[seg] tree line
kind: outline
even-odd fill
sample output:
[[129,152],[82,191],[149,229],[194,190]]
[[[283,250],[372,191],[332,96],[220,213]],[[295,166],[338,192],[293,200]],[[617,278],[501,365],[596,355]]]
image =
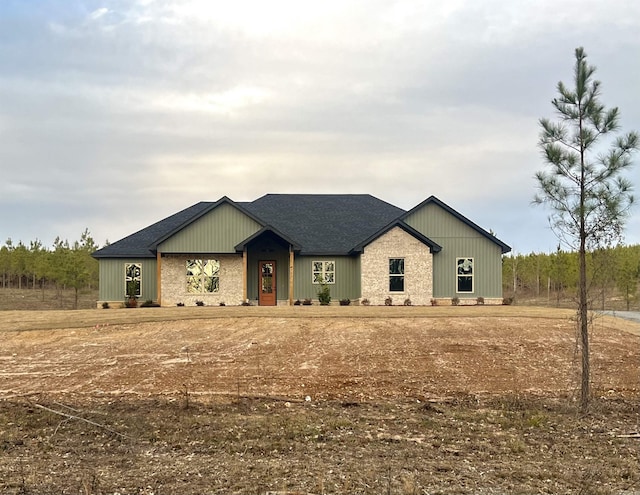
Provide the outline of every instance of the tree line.
[[19,241],[16,245],[9,237],[0,249],[0,287],[4,288],[27,289],[40,289],[43,293],[43,300],[45,288],[58,290],[73,289],[75,293],[75,299],[74,306],[77,307],[79,291],[86,289],[97,289],[99,280],[99,269],[98,262],[90,255],[99,248],[89,232],[86,228],[78,240],[71,243],[67,240],[56,238],[51,248],[44,246],[40,240],[30,241],[28,246]]
[[[564,251],[559,247],[556,252],[547,254],[543,253],[515,254],[503,257],[503,287],[505,294],[513,294],[517,299],[519,295],[525,297],[546,298],[550,304],[560,305],[563,299],[576,296],[579,285],[579,257],[576,251]],[[591,309],[607,309],[607,302],[613,297],[621,298],[628,311],[638,298],[638,286],[640,282],[640,245],[620,246],[598,249],[588,253],[586,260]]]

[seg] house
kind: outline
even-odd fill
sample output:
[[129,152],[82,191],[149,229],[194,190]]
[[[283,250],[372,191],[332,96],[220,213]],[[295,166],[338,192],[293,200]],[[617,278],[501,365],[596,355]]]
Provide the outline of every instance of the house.
[[235,202],[225,196],[216,202],[200,202],[95,252],[100,266],[99,302],[120,303],[130,291],[142,300],[154,300],[164,306],[193,305],[200,300],[207,305],[251,303],[261,305],[293,304],[295,300],[316,299],[322,283],[328,284],[333,302],[346,298],[357,303],[366,299],[373,305],[382,305],[389,296],[395,305],[410,300],[413,305],[428,305],[434,300],[447,305],[456,297],[462,303],[475,303],[481,296],[487,304],[502,304],[502,255],[510,251],[510,247],[432,195],[411,210],[406,211],[370,195],[350,194],[268,194],[252,202]]

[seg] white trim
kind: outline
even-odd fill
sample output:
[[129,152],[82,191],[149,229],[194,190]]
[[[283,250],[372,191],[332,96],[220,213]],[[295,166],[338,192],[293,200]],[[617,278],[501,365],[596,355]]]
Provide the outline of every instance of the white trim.
[[[312,268],[311,272],[313,285],[320,285],[320,282],[315,281],[315,276],[318,272],[326,285],[331,285],[335,284],[336,273],[336,265],[335,260],[312,260]],[[333,281],[326,281],[326,273],[333,273]],[[322,267],[321,271],[315,270],[315,264],[320,262]],[[327,270],[325,266],[329,263],[333,263],[333,270]]]
[[[455,276],[455,285],[457,294],[473,294],[475,291],[475,259],[472,257],[456,257]],[[459,291],[459,281],[460,277],[471,277],[471,291]],[[460,267],[465,270],[470,270],[469,274],[459,272]],[[463,262],[462,266],[460,263],[461,259]],[[467,261],[470,261],[470,264],[466,264]]]

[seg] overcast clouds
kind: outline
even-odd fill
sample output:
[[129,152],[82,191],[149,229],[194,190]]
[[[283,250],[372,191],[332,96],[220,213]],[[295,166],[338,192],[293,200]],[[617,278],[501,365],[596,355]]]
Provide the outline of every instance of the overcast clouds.
[[[49,247],[57,235],[75,241],[87,226],[98,243],[114,241],[200,200],[214,201],[225,195],[236,201],[252,200],[266,193],[369,193],[407,210],[433,194],[521,252],[553,250],[558,242],[548,229],[545,209],[529,205],[536,189],[533,174],[543,166],[537,146],[539,117],[553,117],[551,103],[559,79],[571,84],[574,49],[583,45],[603,84],[603,103],[621,108],[623,130],[640,130],[640,3],[628,1],[382,1],[232,1],[124,0],[108,1],[45,0],[41,1],[1,0],[0,17],[0,245],[9,237],[15,241],[39,239]],[[628,224],[626,242],[640,243],[640,205]],[[640,155],[631,178],[640,198]]]

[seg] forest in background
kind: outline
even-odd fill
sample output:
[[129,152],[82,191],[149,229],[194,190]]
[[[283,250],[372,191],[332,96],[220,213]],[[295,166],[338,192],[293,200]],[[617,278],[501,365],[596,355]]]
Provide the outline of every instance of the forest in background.
[[[78,240],[71,242],[57,238],[51,247],[45,247],[40,240],[31,241],[28,245],[21,242],[15,244],[9,238],[0,249],[0,288],[40,290],[44,301],[45,293],[53,291],[57,294],[71,290],[73,294],[73,307],[77,308],[80,294],[97,290],[99,278],[98,262],[90,255],[99,248],[87,228]],[[578,280],[578,253],[559,249],[553,253],[510,254],[503,257],[503,290],[505,298],[512,298],[516,304],[533,304],[557,306],[570,306],[575,299]],[[639,287],[640,281],[640,245],[631,245],[597,250],[589,255],[591,309],[640,309]]]
[[[532,300],[541,305],[566,306],[576,300],[578,280],[578,253],[571,251],[564,251],[559,248],[555,253],[512,254],[503,257],[503,291],[505,297],[512,297],[514,301],[522,303]],[[596,310],[607,310],[612,309],[623,310],[640,309],[638,297],[638,287],[640,283],[640,245],[624,246],[620,245],[612,248],[604,248],[588,253],[587,263],[590,300],[590,308]]]
[[71,243],[67,240],[56,238],[52,247],[45,247],[40,240],[31,241],[27,247],[21,240],[16,244],[9,238],[0,249],[0,289],[20,289],[40,290],[43,302],[46,294],[53,290],[60,299],[62,293],[71,290],[73,294],[73,308],[77,309],[81,292],[90,292],[98,289],[99,271],[98,261],[90,255],[100,247],[95,242],[87,228],[77,240]]

